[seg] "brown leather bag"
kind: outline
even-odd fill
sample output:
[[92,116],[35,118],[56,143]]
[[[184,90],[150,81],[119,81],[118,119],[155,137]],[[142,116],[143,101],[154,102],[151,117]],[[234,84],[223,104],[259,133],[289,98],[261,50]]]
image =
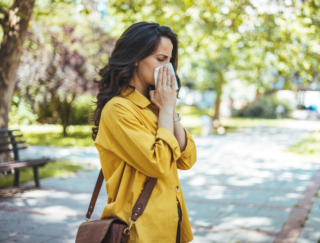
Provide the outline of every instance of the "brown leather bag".
[[125,222],[120,219],[116,218],[112,218],[89,221],[95,206],[96,201],[104,179],[102,170],[101,169],[94,189],[86,217],[86,222],[82,223],[78,229],[76,239],[76,243],[127,243],[128,241],[131,227],[142,214],[145,208],[150,197],[154,187],[157,181],[157,178],[150,178],[147,182],[135,205],[133,209],[132,214],[129,220],[130,224],[129,225]]

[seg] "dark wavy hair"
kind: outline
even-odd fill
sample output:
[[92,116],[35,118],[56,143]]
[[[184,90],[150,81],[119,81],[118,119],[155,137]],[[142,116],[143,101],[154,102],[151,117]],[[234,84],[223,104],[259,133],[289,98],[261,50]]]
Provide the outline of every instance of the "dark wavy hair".
[[134,91],[135,87],[131,86],[129,83],[133,76],[135,68],[135,63],[155,53],[162,37],[166,37],[170,39],[173,45],[172,56],[170,60],[174,68],[179,87],[180,90],[181,85],[180,80],[176,72],[178,64],[178,37],[168,26],[161,26],[157,23],[137,22],[126,29],[119,39],[118,39],[106,65],[101,69],[99,71],[100,80],[94,79],[94,82],[98,84],[99,93],[97,95],[97,100],[95,103],[96,107],[93,111],[90,117],[90,121],[93,122],[95,127],[92,128],[92,139],[95,140],[97,133],[102,110],[106,103],[114,97],[120,95],[123,90],[130,87]]

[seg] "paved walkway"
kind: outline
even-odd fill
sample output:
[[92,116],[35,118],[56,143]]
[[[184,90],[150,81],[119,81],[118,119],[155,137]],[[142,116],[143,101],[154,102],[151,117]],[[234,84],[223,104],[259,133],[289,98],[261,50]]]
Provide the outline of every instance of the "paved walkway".
[[[243,129],[231,134],[195,138],[198,151],[198,161],[190,171],[179,171],[179,175],[194,233],[194,243],[255,242],[284,242],[313,243],[318,242],[320,235],[320,197],[314,194],[320,189],[320,158],[299,156],[284,152],[285,148],[302,138],[303,131],[290,128],[257,128],[253,129]],[[12,196],[0,198],[0,242],[73,242],[79,225],[83,221],[95,181],[98,174],[98,169],[88,172],[81,172],[65,178],[50,178],[41,180],[42,189],[30,189]],[[95,165],[99,165],[95,148],[83,150],[61,148],[33,147],[27,151],[41,155],[54,152],[56,157],[65,158],[71,158],[77,162],[89,162]],[[99,197],[93,218],[98,218],[107,200],[107,194],[103,190]],[[286,235],[286,242],[280,239]]]

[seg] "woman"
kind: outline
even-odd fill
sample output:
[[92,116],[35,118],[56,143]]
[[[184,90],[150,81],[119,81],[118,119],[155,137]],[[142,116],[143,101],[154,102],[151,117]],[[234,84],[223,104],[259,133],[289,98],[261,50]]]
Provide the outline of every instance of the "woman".
[[[171,62],[176,72],[178,64],[178,42],[177,37],[170,28],[156,23],[139,22],[132,25],[125,31],[116,43],[108,63],[104,68],[100,70],[99,93],[97,97],[97,106],[93,115],[93,120],[97,128],[92,132],[99,155],[108,193],[108,202],[100,218],[117,217],[128,223],[135,203],[144,187],[145,182],[151,177],[158,178],[145,210],[131,229],[129,242],[152,243],[191,242],[193,237],[185,203],[179,181],[177,169],[187,170],[191,168],[196,161],[196,150],[194,141],[188,131],[182,128],[179,121],[175,121],[178,115],[175,109],[177,95],[175,89],[175,78],[166,67],[160,69],[157,82],[157,86],[155,90],[154,72],[155,68]],[[177,79],[180,89],[180,81],[177,75]]]

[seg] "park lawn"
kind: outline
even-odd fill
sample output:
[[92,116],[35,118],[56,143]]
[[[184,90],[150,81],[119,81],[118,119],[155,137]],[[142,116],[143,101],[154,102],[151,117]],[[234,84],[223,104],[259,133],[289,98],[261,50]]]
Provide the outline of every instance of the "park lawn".
[[[67,130],[68,136],[64,137],[62,133],[62,125],[50,125],[46,124],[44,125],[24,125],[18,126],[21,130],[25,138],[27,144],[31,145],[54,146],[59,146],[63,147],[70,146],[85,147],[94,146],[94,141],[92,140],[91,133],[92,125],[79,125],[69,126]],[[200,109],[194,106],[181,106],[176,108],[181,117],[181,125],[185,128],[193,135],[200,135],[202,126],[200,117],[203,115],[212,116],[214,112],[213,108],[207,109]],[[287,122],[293,119],[263,119],[257,118],[253,119],[251,118],[221,118],[220,122],[225,129],[227,133],[243,127],[256,127],[258,126],[275,127],[283,126]],[[14,129],[15,126],[9,127]]]
[[308,133],[305,139],[294,145],[290,146],[288,150],[291,152],[300,154],[309,155],[320,155],[320,132],[311,132],[313,133]]
[[[39,176],[40,178],[44,178],[56,176],[66,173],[76,172],[80,170],[84,170],[84,168],[80,165],[72,164],[70,161],[66,160],[56,160],[58,161],[53,161],[49,162],[45,165],[42,167],[38,167],[39,169]],[[28,167],[20,170],[20,184],[22,184],[30,181],[34,181],[33,171],[33,167]],[[6,175],[0,175],[0,189],[9,187],[13,186],[14,176],[13,174],[8,174]]]
[[66,147],[70,146],[85,147],[94,146],[94,142],[91,136],[92,132],[91,131],[92,125],[85,125],[69,126],[67,130],[68,132],[68,136],[64,137],[62,133],[63,129],[61,125],[51,125],[45,124],[47,125],[34,125],[26,126],[28,125],[19,126],[24,136],[24,138],[27,144],[32,145],[51,146]]

